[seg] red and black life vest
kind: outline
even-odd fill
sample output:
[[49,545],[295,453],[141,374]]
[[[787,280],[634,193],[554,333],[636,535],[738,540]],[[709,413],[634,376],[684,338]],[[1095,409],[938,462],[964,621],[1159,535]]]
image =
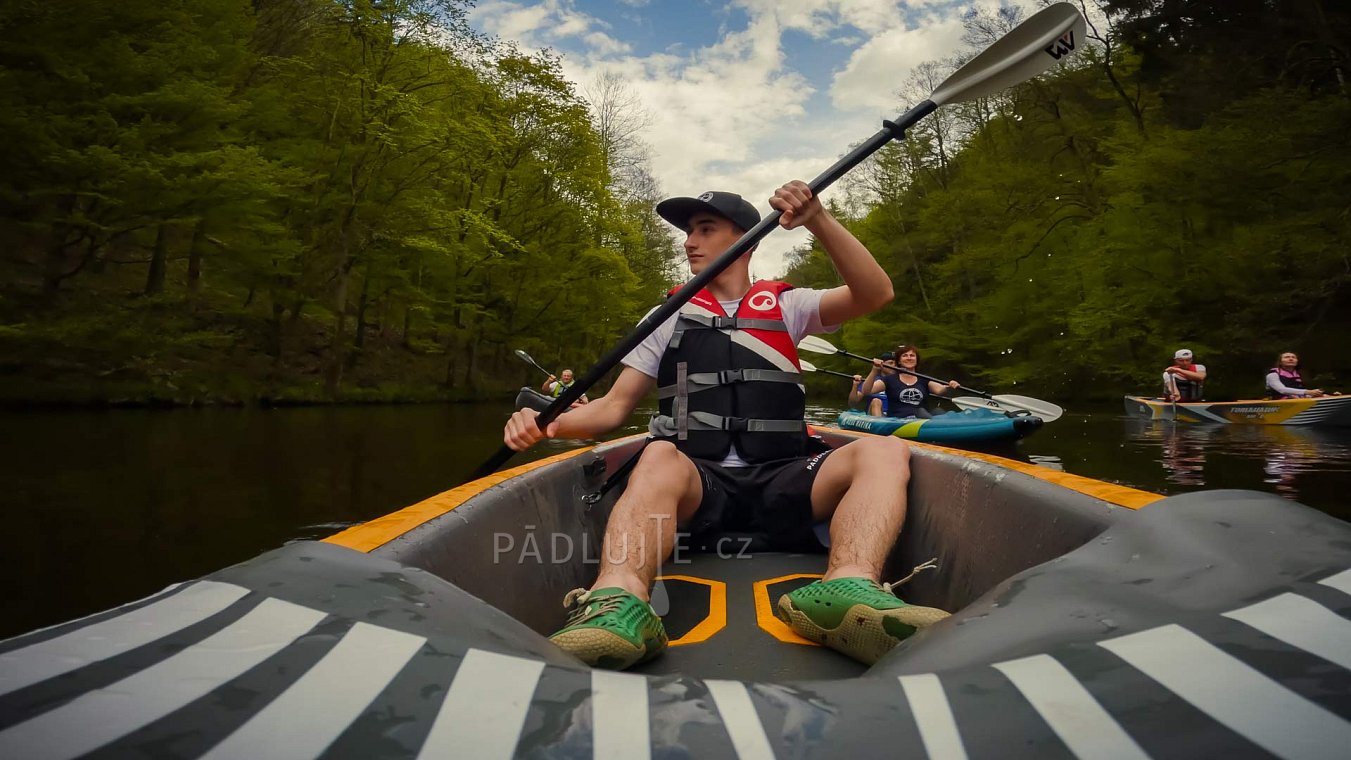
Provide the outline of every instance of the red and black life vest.
[[782,317],[778,298],[793,286],[776,281],[759,281],[743,296],[734,316],[728,317],[717,300],[705,288],[678,311],[675,330],[660,363],[658,373],[659,414],[652,419],[651,430],[656,437],[673,441],[686,456],[715,461],[724,459],[733,443],[742,459],[753,464],[806,454],[805,395],[796,348]]
[[[1203,400],[1203,381],[1193,380],[1180,375],[1174,375],[1173,380],[1182,402],[1194,402]],[[1190,371],[1196,371],[1196,363],[1191,363],[1178,368]]]
[[[1302,378],[1298,370],[1289,370],[1278,367],[1268,369],[1268,373],[1275,372],[1281,383],[1288,388],[1297,389],[1305,389]],[[1294,396],[1287,396],[1267,387],[1266,390],[1268,398],[1276,399],[1291,398]]]

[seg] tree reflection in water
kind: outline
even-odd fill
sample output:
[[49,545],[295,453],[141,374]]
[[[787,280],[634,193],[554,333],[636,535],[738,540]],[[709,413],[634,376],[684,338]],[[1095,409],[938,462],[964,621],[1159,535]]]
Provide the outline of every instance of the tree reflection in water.
[[1159,446],[1158,462],[1163,466],[1167,482],[1185,486],[1206,486],[1205,468],[1208,459],[1234,458],[1261,461],[1264,487],[1291,499],[1300,499],[1300,477],[1313,472],[1325,472],[1331,469],[1351,469],[1351,430],[1327,429],[1296,426],[1262,425],[1208,425],[1131,419],[1127,421],[1127,436],[1132,442]]

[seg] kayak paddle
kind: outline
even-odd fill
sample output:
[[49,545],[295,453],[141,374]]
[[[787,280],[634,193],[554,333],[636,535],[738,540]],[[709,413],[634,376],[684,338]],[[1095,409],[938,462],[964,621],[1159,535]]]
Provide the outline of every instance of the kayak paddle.
[[515,349],[514,354],[523,361],[528,364],[543,372],[550,377],[554,377],[554,375],[546,369],[541,366],[527,353],[523,350],[519,349]]
[[846,373],[819,368],[807,361],[799,359],[799,367],[804,371],[811,372],[815,372],[837,376],[853,380],[854,376]]

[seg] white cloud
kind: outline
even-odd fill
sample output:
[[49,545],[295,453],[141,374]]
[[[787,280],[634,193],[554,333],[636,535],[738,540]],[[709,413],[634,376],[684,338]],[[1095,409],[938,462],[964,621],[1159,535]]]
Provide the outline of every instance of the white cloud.
[[[482,0],[469,18],[477,27],[527,48],[576,48],[563,42],[576,39],[585,51],[563,56],[563,72],[582,88],[603,71],[619,72],[651,117],[651,126],[641,137],[651,148],[652,172],[669,195],[692,195],[712,188],[739,192],[765,213],[773,190],[789,179],[809,180],[831,165],[839,155],[880,128],[881,118],[893,118],[903,107],[896,94],[917,64],[953,54],[961,37],[961,10],[974,5],[998,7],[1000,0],[837,0],[731,0],[750,20],[744,29],[726,29],[709,45],[698,39],[672,40],[662,51],[638,57],[627,42],[615,39],[609,23],[580,11],[572,0],[545,0],[528,5],[510,0]],[[820,98],[812,83],[789,65],[793,51],[784,49],[784,31],[804,33],[855,50]],[[758,277],[781,275],[786,252],[806,241],[805,231],[771,232],[756,254],[753,272]],[[622,0],[625,6],[642,7],[649,0]]]
[[832,103],[839,109],[882,108],[893,106],[898,102],[895,94],[915,67],[927,61],[950,57],[959,50],[963,28],[959,18],[949,17],[915,28],[896,28],[877,35],[859,47],[851,56],[844,70],[836,74],[831,90]]
[[530,6],[510,0],[485,0],[469,11],[469,19],[471,23],[503,39],[516,41],[525,48],[543,48],[569,38],[582,39],[588,47],[602,55],[608,55],[628,52],[631,47],[602,31],[610,26],[603,21],[579,11],[567,0],[547,0]]

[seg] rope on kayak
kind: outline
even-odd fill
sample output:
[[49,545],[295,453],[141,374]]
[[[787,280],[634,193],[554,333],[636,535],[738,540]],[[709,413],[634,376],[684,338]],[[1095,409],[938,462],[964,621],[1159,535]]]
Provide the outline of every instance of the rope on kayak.
[[885,592],[894,593],[893,589],[897,588],[908,582],[921,572],[927,570],[938,570],[937,558],[935,557],[913,568],[911,573],[902,579],[895,582],[882,584],[882,588]]

